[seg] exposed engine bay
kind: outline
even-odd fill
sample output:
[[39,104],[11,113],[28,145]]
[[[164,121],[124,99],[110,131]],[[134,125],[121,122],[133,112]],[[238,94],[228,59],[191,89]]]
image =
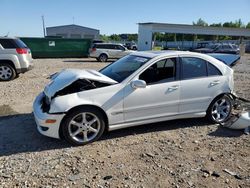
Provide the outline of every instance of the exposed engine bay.
[[79,79],[77,80],[68,86],[57,92],[56,93],[54,97],[66,95],[83,91],[99,88],[104,87],[111,85],[112,84],[104,83],[103,83],[99,81],[95,81],[87,79]]

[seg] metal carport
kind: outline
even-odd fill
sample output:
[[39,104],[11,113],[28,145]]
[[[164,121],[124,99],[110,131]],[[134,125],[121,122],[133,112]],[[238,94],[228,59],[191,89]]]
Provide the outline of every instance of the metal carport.
[[154,32],[159,32],[185,34],[191,34],[212,35],[222,35],[233,36],[246,37],[250,37],[250,29],[240,28],[234,28],[218,27],[202,26],[198,26],[181,24],[177,24],[161,23],[148,22],[146,23],[139,23],[138,38],[138,50],[151,50],[152,48],[152,36]]

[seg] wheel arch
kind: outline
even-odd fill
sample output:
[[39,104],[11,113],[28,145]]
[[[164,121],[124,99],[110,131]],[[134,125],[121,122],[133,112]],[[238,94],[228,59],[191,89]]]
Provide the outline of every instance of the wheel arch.
[[108,117],[106,113],[101,107],[95,105],[91,105],[87,104],[89,105],[82,105],[76,106],[72,108],[67,111],[65,116],[63,118],[60,124],[59,131],[59,136],[62,140],[64,137],[62,131],[62,123],[67,117],[67,115],[74,111],[78,109],[85,108],[91,108],[97,110],[102,113],[103,117],[104,115],[105,127],[105,131],[108,131],[109,122]]
[[6,63],[10,64],[15,71],[16,71],[16,67],[13,61],[6,59],[0,59],[0,65],[2,63]]
[[101,52],[98,57],[98,58],[102,55],[106,55],[108,60],[109,57],[109,54],[106,52]]
[[225,92],[223,93],[222,93],[216,96],[210,103],[207,108],[206,112],[207,112],[209,108],[213,103],[215,101],[221,97],[225,95],[226,95],[232,99],[230,100],[234,100],[234,95],[233,95],[230,93]]

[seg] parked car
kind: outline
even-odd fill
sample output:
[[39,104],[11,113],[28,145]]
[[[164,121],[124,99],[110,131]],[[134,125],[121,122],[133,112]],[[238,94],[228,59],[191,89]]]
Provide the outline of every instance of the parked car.
[[201,117],[207,116],[213,123],[222,123],[226,121],[230,115],[232,107],[232,100],[230,95],[233,91],[233,70],[222,62],[210,56],[198,53],[177,51],[154,51],[150,52],[136,52],[122,58],[99,71],[70,69],[65,70],[52,76],[50,84],[47,85],[42,93],[38,95],[34,102],[33,109],[38,131],[43,135],[55,138],[61,138],[67,140],[70,144],[81,145],[95,141],[103,134],[104,130],[110,131],[123,128],[145,124],[175,119]]
[[250,42],[248,42],[245,47],[245,53],[250,53]]
[[123,45],[128,49],[133,50],[137,50],[137,45],[133,42],[128,42]]
[[216,43],[218,44],[213,44],[205,48],[198,48],[193,50],[194,52],[207,53],[218,53],[235,54],[239,54],[240,51],[238,46],[234,44],[226,43]]
[[208,53],[207,55],[211,56],[219,60],[224,63],[230,67],[232,67],[239,62],[240,58],[240,55],[236,54],[230,54],[214,53]]
[[134,51],[129,50],[122,45],[121,44],[105,43],[95,43],[97,44],[93,44],[92,48],[90,50],[90,54],[89,56],[97,59],[97,61],[105,62],[109,59],[118,59],[127,55],[133,52]]
[[0,81],[8,81],[14,79],[18,74],[23,73],[31,69],[33,65],[33,61],[30,50],[20,39],[14,38],[0,37]]

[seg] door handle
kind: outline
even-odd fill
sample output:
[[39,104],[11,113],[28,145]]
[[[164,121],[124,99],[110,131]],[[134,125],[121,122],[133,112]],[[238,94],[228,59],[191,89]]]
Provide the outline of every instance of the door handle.
[[211,82],[210,85],[213,86],[221,83],[220,82],[219,80],[214,80],[216,81]]
[[177,85],[173,86],[172,86],[168,88],[168,91],[173,91],[178,89],[180,87]]

